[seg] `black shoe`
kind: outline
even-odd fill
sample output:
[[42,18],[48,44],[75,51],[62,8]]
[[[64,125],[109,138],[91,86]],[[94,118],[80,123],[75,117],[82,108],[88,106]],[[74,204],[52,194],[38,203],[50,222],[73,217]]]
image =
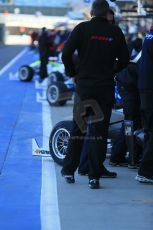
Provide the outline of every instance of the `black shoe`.
[[66,182],[70,184],[75,183],[75,180],[74,175],[64,175],[64,177],[66,181]]
[[117,173],[115,172],[108,171],[105,167],[105,170],[102,172],[101,177],[102,178],[116,178],[117,177]]
[[94,179],[90,179],[89,182],[89,187],[92,189],[99,189],[100,188],[99,181],[100,180]]
[[135,178],[138,182],[143,183],[153,184],[153,176],[148,177],[148,176],[137,175]]
[[66,182],[70,184],[75,183],[75,180],[74,175],[67,175],[64,173],[62,172],[64,171],[61,171],[61,175],[65,178]]

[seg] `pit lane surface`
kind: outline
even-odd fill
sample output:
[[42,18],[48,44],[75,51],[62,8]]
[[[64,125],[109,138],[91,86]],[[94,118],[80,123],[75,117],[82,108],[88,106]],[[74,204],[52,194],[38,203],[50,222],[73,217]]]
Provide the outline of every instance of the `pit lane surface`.
[[123,168],[108,168],[117,170],[119,175],[117,179],[105,179],[101,180],[102,189],[95,191],[88,188],[88,182],[87,178],[76,175],[76,183],[73,185],[67,185],[60,175],[60,167],[52,162],[50,158],[42,158],[32,156],[32,138],[36,138],[40,146],[47,144],[50,130],[58,121],[70,119],[72,112],[72,101],[68,102],[66,106],[61,108],[51,107],[46,102],[42,96],[45,89],[37,86],[34,81],[27,83],[20,82],[16,77],[16,72],[20,65],[32,62],[36,57],[34,53],[24,50],[17,60],[2,72],[0,79],[1,98],[0,103],[1,112],[0,117],[1,130],[0,137],[0,215],[0,229],[7,230],[41,230],[61,230],[99,230],[103,229],[108,230],[133,230],[137,229],[144,230],[151,230],[153,225],[153,197],[152,186],[139,184],[134,179],[137,170],[130,170]]
[[26,47],[22,45],[0,45],[0,51],[1,55],[0,62],[0,68],[4,67],[9,62],[19,53]]

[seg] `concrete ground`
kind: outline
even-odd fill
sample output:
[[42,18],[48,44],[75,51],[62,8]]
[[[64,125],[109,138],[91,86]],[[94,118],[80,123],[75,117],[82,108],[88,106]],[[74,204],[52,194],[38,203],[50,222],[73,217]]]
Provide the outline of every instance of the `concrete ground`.
[[131,170],[127,168],[110,167],[107,160],[105,163],[108,169],[116,171],[119,176],[115,179],[101,179],[101,189],[97,190],[92,190],[88,188],[88,179],[84,176],[79,176],[76,172],[76,183],[72,185],[66,184],[60,173],[61,167],[55,164],[50,157],[41,158],[32,156],[32,139],[35,137],[40,146],[44,146],[48,144],[49,135],[54,125],[59,121],[70,119],[72,115],[72,101],[68,102],[65,107],[50,107],[43,97],[40,101],[40,96],[45,95],[45,88],[40,85],[36,84],[37,78],[36,76],[32,82],[26,83],[20,82],[16,77],[18,68],[23,64],[30,63],[34,58],[35,54],[26,49],[13,64],[4,69],[4,66],[24,48],[25,47],[0,47],[1,56],[5,59],[0,64],[0,85],[1,93],[0,106],[1,110],[0,115],[0,122],[1,126],[0,139],[1,144],[0,149],[0,229],[5,230],[79,230],[103,230],[151,230],[153,225],[153,186],[138,183],[134,179],[138,170]]

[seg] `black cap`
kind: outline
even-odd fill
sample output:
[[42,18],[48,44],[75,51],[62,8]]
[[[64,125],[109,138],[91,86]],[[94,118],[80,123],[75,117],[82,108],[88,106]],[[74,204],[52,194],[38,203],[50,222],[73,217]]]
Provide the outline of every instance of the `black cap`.
[[92,5],[91,13],[93,17],[94,16],[98,17],[101,16],[105,16],[107,12],[109,9],[109,5],[107,1],[105,0],[95,0]]

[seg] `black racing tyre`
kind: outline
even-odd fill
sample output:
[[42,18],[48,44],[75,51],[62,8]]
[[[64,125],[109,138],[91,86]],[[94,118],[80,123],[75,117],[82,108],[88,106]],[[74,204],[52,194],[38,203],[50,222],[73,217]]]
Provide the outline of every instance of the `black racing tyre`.
[[47,91],[47,101],[48,101],[50,105],[57,106],[62,106],[66,104],[67,100],[69,100],[71,98],[71,94],[68,90],[66,86],[65,87],[64,83],[60,82],[54,82],[48,86]]
[[64,79],[63,74],[57,71],[55,72],[53,72],[49,74],[48,81],[48,85],[53,83],[54,82],[64,82]]
[[70,133],[72,126],[72,121],[62,121],[58,123],[57,123],[53,129],[50,135],[49,141],[49,145],[50,153],[54,161],[58,164],[62,166],[63,164],[64,159],[67,153],[68,141],[70,137]]
[[27,65],[24,65],[20,67],[18,72],[20,81],[22,81],[26,82],[31,81],[34,75],[34,70],[32,69],[33,68]]

